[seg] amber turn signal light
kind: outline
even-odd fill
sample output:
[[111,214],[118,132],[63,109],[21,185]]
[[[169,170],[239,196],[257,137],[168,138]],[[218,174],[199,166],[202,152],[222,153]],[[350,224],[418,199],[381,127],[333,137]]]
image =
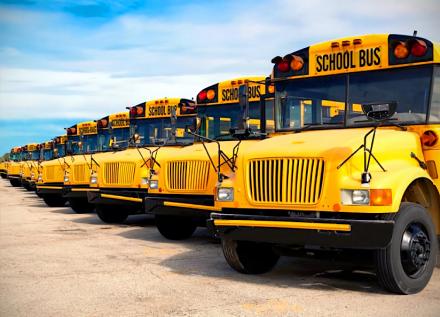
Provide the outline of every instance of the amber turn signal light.
[[394,50],[394,54],[396,58],[400,59],[407,58],[409,54],[409,50],[406,43],[404,42],[400,42],[395,46]]
[[375,206],[388,206],[392,205],[392,193],[391,189],[371,189],[370,192],[370,205]]

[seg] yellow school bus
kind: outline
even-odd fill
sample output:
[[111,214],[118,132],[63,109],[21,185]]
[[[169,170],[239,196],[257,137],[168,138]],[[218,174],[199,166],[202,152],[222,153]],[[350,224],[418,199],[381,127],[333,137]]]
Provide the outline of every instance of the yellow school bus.
[[150,175],[156,173],[161,167],[160,159],[157,158],[159,154],[172,153],[178,148],[192,144],[193,137],[184,135],[185,127],[192,124],[194,115],[195,104],[192,100],[181,98],[164,98],[144,102],[130,108],[130,133],[129,142],[117,147],[114,151],[102,154],[91,181],[92,190],[88,192],[89,202],[95,204],[98,217],[103,221],[109,223],[118,223],[124,221],[129,215],[143,212],[142,203],[150,185]]
[[[430,280],[438,253],[437,236],[440,232],[440,181],[438,175],[440,160],[440,46],[426,39],[414,36],[384,34],[349,37],[313,45],[272,60],[274,64],[271,82],[275,84],[275,130],[282,134],[260,141],[237,157],[237,171],[228,175],[216,188],[216,211],[211,214],[209,226],[222,241],[223,253],[230,266],[241,273],[261,273],[269,271],[278,262],[280,249],[364,249],[373,250],[378,279],[382,286],[392,292],[409,294],[421,291]],[[342,104],[344,110],[330,112],[322,106],[328,102]]]
[[20,162],[22,161],[23,149],[22,147],[13,147],[10,152],[9,162],[8,163],[6,167],[7,173],[7,177],[9,180],[12,186],[17,187],[21,186],[20,173]]
[[34,190],[34,187],[32,186],[31,177],[32,174],[38,173],[38,167],[39,161],[38,163],[40,157],[39,144],[35,143],[31,143],[33,144],[28,144],[24,146],[24,154],[22,158],[22,162],[20,164],[20,178],[22,186],[27,190],[30,191]]
[[[65,182],[63,190],[63,195],[67,198],[72,209],[78,213],[89,212],[94,210],[94,204],[88,203],[87,194],[88,191],[98,191],[99,189],[90,187],[90,182],[97,181],[96,171],[99,167],[103,158],[105,158],[105,152],[112,151],[124,148],[128,142],[129,134],[129,113],[127,111],[109,115],[95,122],[96,130],[88,131],[88,136],[94,136],[93,142],[97,146],[93,148],[88,148],[83,156],[80,160],[76,159],[70,167],[69,183]],[[78,126],[79,132],[83,127]],[[91,138],[89,137],[88,142],[91,143]],[[83,138],[85,141],[85,135],[83,132]]]
[[[70,159],[66,160],[66,143],[68,138],[67,135],[56,136],[52,141],[52,153],[46,148],[50,147],[50,142],[46,142],[43,155],[46,159],[40,164],[36,184],[36,192],[39,197],[44,199],[47,205],[55,207],[56,206],[64,206],[66,201],[62,196],[62,190],[65,171],[71,162]],[[50,159],[51,155],[53,159]]]
[[65,200],[69,201],[70,206],[75,212],[80,213],[90,212],[94,209],[93,205],[88,204],[87,200],[80,196],[75,196],[75,190],[88,187],[90,179],[90,167],[93,161],[93,153],[98,152],[98,127],[96,121],[85,121],[77,124],[71,127],[66,129],[68,137],[66,145],[66,152],[70,162],[64,172],[64,179],[62,191],[62,195]]
[[[197,138],[195,144],[177,150],[170,155],[159,153],[158,158],[162,167],[151,177],[149,191],[144,203],[145,212],[154,214],[159,232],[168,239],[178,240],[190,237],[198,226],[204,226],[211,210],[214,206],[214,190],[217,183],[227,174],[236,169],[235,160],[237,154],[245,151],[248,146],[261,138],[260,123],[260,97],[266,94],[265,77],[243,77],[220,82],[203,89],[197,94],[197,116],[199,123],[198,131],[194,134]],[[239,86],[246,86],[249,105],[249,113],[244,114],[239,102]],[[237,129],[244,124],[244,119],[248,124],[247,130],[241,127],[242,132],[239,138]],[[269,115],[268,122],[273,122],[273,116]],[[230,135],[233,128],[235,136]],[[203,204],[202,208],[195,204]]]
[[7,179],[7,161],[1,161],[0,164],[0,177],[5,179],[6,177]]

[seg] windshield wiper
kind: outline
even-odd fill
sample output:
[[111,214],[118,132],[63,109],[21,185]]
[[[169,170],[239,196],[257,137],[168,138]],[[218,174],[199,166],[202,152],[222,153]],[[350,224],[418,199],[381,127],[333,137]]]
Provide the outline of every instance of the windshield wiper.
[[343,123],[337,122],[330,122],[328,123],[314,123],[305,125],[302,127],[294,130],[295,133],[298,133],[312,128],[317,127],[315,128],[324,127],[330,125],[343,125]]

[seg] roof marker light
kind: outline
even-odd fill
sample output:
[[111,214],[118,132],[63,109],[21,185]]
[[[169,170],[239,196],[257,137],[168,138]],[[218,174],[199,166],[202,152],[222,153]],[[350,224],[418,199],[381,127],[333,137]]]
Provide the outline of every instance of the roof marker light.
[[403,59],[408,57],[409,53],[409,51],[406,43],[404,42],[399,42],[394,48],[394,56],[399,59]]
[[421,57],[425,55],[427,51],[427,45],[424,41],[420,40],[416,40],[413,44],[411,48],[411,53],[412,55],[417,57]]

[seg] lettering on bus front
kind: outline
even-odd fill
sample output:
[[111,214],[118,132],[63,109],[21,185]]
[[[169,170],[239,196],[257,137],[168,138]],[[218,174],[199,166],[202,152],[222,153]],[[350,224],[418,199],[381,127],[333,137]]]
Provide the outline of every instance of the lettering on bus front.
[[[239,92],[239,88],[237,87],[235,88],[225,88],[221,90],[222,101],[237,101],[238,103]],[[257,86],[250,86],[248,87],[249,99],[259,99],[261,92],[261,86],[259,85]]]
[[115,119],[111,121],[111,124],[113,128],[124,127],[128,127],[130,123],[130,120],[128,119]]
[[375,66],[379,66],[381,63],[381,54],[380,56],[381,48],[376,46],[375,48],[361,49],[357,52],[357,54],[353,51],[347,51],[334,53],[330,53],[316,56],[316,73],[332,71],[343,70]]
[[79,127],[78,130],[80,135],[93,134],[97,134],[97,126],[85,126],[83,127]]
[[148,115],[149,117],[153,117],[170,116],[171,114],[171,110],[174,108],[176,110],[176,114],[180,113],[179,112],[177,105],[158,105],[156,106],[149,106],[149,110]]

